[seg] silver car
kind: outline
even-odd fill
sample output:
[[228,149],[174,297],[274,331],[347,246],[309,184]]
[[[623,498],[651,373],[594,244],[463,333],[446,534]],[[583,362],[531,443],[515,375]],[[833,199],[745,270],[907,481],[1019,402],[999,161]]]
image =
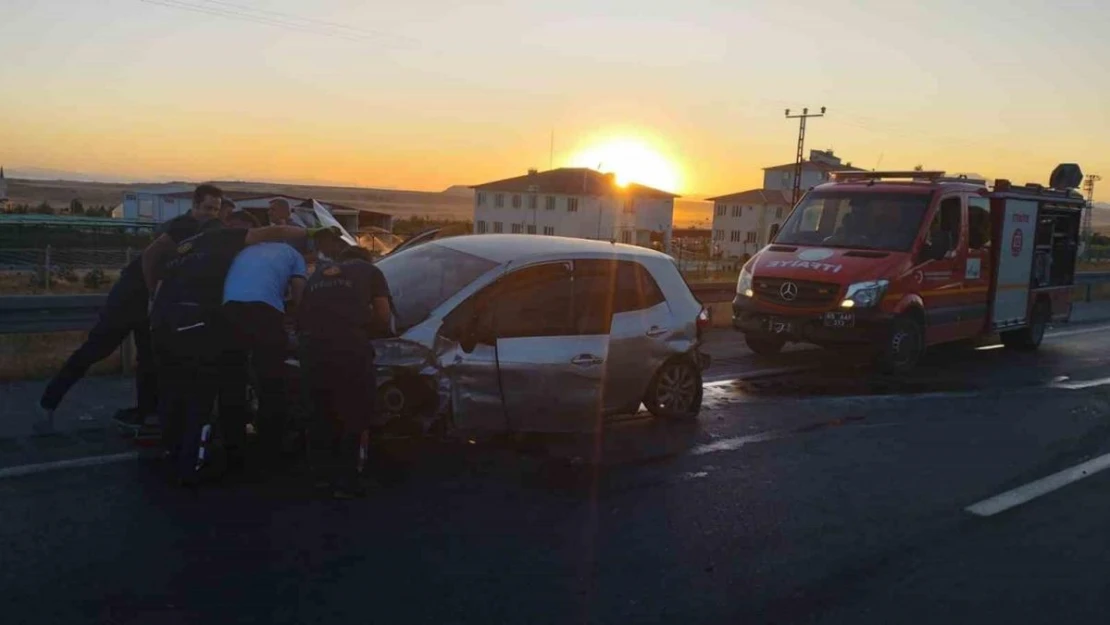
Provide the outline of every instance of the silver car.
[[709,361],[697,351],[709,314],[691,292],[670,256],[640,247],[579,239],[529,235],[472,235],[435,240],[404,249],[376,261],[389,283],[393,297],[396,338],[376,341],[380,404],[387,416],[441,421],[460,430],[528,432],[565,432],[593,430],[606,415],[636,412],[642,404],[657,417],[691,419],[699,413],[702,394],[701,371]]

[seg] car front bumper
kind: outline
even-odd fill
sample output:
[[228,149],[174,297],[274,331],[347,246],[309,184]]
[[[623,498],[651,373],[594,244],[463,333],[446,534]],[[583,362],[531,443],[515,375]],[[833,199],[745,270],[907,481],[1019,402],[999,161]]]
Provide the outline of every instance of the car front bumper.
[[[893,315],[873,309],[823,311],[819,312],[801,311],[774,311],[765,309],[754,299],[737,295],[733,302],[733,327],[740,332],[778,336],[788,341],[821,344],[864,344],[885,341]],[[839,324],[828,319],[828,313],[846,313],[851,312],[851,322],[840,319]]]

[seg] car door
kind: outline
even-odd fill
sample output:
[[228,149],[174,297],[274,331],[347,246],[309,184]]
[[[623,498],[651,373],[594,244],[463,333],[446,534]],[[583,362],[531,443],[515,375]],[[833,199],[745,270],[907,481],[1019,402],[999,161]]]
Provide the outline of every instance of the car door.
[[497,287],[496,282],[473,295],[449,313],[437,333],[435,351],[451,386],[450,393],[455,426],[461,429],[501,432],[509,427],[502,394],[497,362],[496,341],[493,334],[493,316]]
[[959,194],[941,198],[926,235],[926,241],[933,242],[939,239],[947,241],[947,252],[943,258],[927,260],[918,269],[922,272],[923,284],[922,294],[926,309],[926,339],[929,344],[960,339],[962,317],[964,312],[964,295],[962,291],[966,253],[962,244],[963,222],[963,198]]
[[[605,367],[602,402],[606,413],[633,412],[638,409],[650,379],[666,357],[666,342],[672,332],[670,310],[658,285],[642,265],[632,260],[593,260],[576,262],[576,302],[591,302],[594,308],[605,310],[604,326],[597,326],[594,331],[605,331],[609,334],[608,355]],[[596,314],[580,314],[580,323],[595,324]]]
[[574,282],[574,261],[558,261],[527,266],[511,271],[499,283],[495,316],[496,352],[502,393],[509,427],[516,431],[558,432],[587,431],[596,426],[601,412],[600,400],[602,379],[608,344],[608,334],[582,332],[577,321]]

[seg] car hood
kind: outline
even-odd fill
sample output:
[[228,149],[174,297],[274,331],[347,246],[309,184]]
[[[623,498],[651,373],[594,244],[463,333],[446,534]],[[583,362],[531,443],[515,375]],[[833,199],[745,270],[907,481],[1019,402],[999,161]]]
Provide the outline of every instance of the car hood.
[[904,252],[818,247],[772,245],[759,252],[748,267],[754,275],[760,277],[785,278],[844,284],[877,279],[890,276],[896,268],[905,263],[907,256]]

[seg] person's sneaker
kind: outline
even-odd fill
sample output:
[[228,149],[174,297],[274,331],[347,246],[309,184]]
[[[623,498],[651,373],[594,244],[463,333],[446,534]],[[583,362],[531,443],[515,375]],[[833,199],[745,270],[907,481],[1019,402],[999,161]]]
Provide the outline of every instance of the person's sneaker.
[[54,432],[54,410],[46,408],[40,404],[37,407],[38,418],[32,426],[34,433],[41,435],[50,434]]

